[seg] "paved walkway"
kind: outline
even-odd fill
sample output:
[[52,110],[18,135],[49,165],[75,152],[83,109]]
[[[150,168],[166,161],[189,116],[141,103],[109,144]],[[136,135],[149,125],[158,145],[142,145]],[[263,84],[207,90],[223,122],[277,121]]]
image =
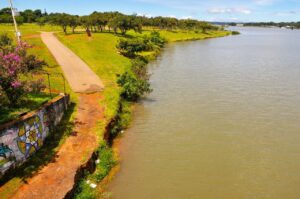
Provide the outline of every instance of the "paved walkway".
[[53,33],[49,32],[42,32],[41,35],[42,40],[46,45],[55,58],[62,69],[66,78],[74,92],[83,93],[90,93],[102,91],[104,89],[104,85],[98,76],[91,70],[87,64],[83,61],[74,53],[64,45],[55,37]]

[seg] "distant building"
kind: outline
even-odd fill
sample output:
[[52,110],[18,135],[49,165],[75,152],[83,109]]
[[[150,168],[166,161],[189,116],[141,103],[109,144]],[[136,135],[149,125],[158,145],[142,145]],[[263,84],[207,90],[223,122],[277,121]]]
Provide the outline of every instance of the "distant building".
[[240,24],[236,24],[237,27],[244,27],[244,24],[238,23]]

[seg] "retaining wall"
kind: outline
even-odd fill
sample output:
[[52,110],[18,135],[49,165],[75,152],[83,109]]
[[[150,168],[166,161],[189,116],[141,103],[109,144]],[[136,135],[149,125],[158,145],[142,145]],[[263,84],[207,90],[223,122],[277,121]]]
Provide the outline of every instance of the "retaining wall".
[[45,140],[47,136],[51,133],[56,133],[52,131],[59,123],[68,107],[69,101],[69,95],[61,95],[52,100],[43,106],[39,109],[28,113],[17,120],[10,122],[0,126],[0,176],[4,174],[9,170],[18,166],[22,164],[31,156],[38,150],[42,147]]

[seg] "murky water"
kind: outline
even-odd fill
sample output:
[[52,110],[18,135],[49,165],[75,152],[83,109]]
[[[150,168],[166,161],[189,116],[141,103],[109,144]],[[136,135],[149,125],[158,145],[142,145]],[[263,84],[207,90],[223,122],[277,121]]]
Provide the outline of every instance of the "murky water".
[[158,60],[150,65],[153,73],[151,80],[154,90],[150,96],[137,107],[132,127],[126,132],[121,145],[121,170],[110,186],[110,190],[113,194],[113,198],[118,199],[231,199],[239,198],[256,199],[296,199],[300,198],[300,31],[272,29],[242,28],[242,35],[194,42],[187,42],[168,45]]

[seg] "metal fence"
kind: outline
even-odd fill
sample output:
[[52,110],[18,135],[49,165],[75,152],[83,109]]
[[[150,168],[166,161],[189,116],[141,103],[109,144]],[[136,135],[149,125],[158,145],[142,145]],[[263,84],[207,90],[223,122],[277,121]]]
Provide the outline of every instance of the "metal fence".
[[38,84],[40,81],[41,85],[36,85],[39,86],[43,86],[46,88],[42,89],[46,92],[50,93],[51,97],[54,93],[62,93],[67,94],[69,91],[66,85],[66,80],[63,74],[62,73],[52,72],[51,73],[46,71],[38,71],[40,72],[33,73],[31,76],[32,80],[34,80]]

